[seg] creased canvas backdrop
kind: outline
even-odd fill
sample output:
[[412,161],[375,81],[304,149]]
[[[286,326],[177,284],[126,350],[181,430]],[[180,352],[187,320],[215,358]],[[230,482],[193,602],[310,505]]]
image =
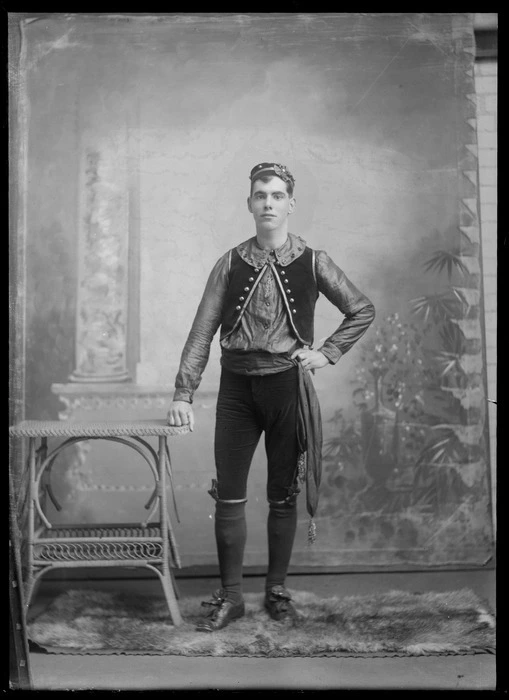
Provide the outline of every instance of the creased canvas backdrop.
[[[377,306],[376,324],[338,364],[315,373],[324,419],[324,468],[316,545],[306,546],[306,512],[302,501],[293,564],[328,566],[483,563],[492,555],[481,316],[472,16],[452,13],[370,13],[291,14],[115,16],[59,15],[23,22],[19,96],[20,186],[22,193],[20,291],[26,295],[26,417],[33,418],[109,419],[166,415],[182,350],[209,271],[222,253],[255,233],[246,205],[249,169],[260,160],[285,162],[295,176],[297,206],[289,228],[317,249],[324,249]],[[52,481],[63,511],[50,511],[55,522],[139,521],[152,488],[149,473],[119,446],[94,444],[71,449],[54,467]],[[195,405],[197,430],[170,443],[180,521],[176,529],[183,565],[214,564],[213,502],[206,492],[214,473],[212,445],[215,402],[219,377],[219,343],[216,337]],[[265,459],[260,444],[250,473],[246,565],[265,564]],[[318,301],[315,334],[318,342],[339,326],[341,315],[323,298]]]

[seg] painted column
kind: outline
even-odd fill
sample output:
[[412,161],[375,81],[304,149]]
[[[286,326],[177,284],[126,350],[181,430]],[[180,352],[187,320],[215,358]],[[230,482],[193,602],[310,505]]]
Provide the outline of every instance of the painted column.
[[69,379],[73,382],[122,382],[130,379],[127,367],[128,268],[129,236],[129,195],[127,166],[128,148],[127,130],[125,126],[102,136],[85,132],[82,139],[80,179],[79,230],[79,253],[75,368]]

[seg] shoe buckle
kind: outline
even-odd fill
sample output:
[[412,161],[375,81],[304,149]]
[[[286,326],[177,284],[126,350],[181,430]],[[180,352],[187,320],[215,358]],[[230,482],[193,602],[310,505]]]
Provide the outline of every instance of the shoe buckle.
[[270,591],[270,596],[272,596],[277,599],[282,600],[288,601],[292,600],[291,596],[288,591],[281,587],[282,588],[275,588],[271,590]]
[[219,607],[224,603],[226,599],[223,595],[218,592],[215,592],[210,601],[202,601],[200,605],[205,606]]

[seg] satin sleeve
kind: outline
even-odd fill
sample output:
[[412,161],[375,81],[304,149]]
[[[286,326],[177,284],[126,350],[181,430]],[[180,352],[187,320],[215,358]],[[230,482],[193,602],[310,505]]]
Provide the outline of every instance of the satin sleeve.
[[228,285],[229,253],[225,253],[215,264],[209,276],[188,336],[181,355],[179,368],[175,381],[175,390],[173,399],[193,403],[193,396],[200,383],[209,358],[211,343],[221,323],[223,305]]
[[335,263],[325,251],[316,251],[315,267],[318,290],[345,316],[337,328],[326,340],[320,350],[327,358],[331,364],[335,364],[365,333],[375,318],[375,308],[369,298],[358,289]]

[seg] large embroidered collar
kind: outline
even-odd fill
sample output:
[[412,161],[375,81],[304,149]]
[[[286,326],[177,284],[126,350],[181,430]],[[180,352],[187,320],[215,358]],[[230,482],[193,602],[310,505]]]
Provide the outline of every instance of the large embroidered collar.
[[238,245],[236,249],[241,258],[250,265],[256,268],[261,268],[269,259],[272,252],[276,260],[281,266],[287,266],[303,254],[306,246],[306,241],[299,236],[289,233],[286,241],[281,247],[273,251],[262,249],[259,245],[255,236]]

